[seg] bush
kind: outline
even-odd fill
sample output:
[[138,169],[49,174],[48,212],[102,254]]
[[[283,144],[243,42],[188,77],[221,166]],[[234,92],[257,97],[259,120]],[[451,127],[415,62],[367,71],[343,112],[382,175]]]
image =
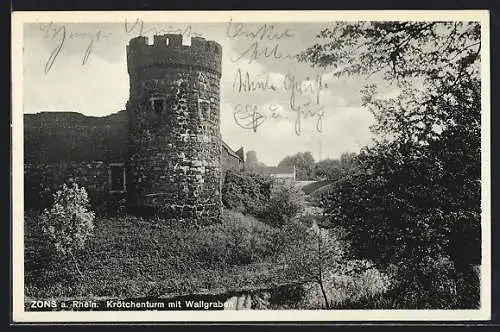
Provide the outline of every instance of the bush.
[[468,273],[458,272],[450,257],[438,255],[435,257],[428,256],[419,260],[413,267],[401,266],[395,266],[394,285],[389,294],[394,300],[395,308],[416,309],[475,309],[479,308],[480,302],[479,296],[480,290],[480,286],[479,279],[471,268]]
[[234,172],[229,170],[226,172],[222,190],[222,202],[226,208],[235,210],[247,214],[251,214],[255,216],[260,215],[263,211],[270,197],[273,180],[271,177],[257,174]]
[[246,216],[234,211],[225,211],[223,218],[222,223],[209,226],[203,229],[203,233],[196,233],[200,236],[195,241],[198,245],[198,256],[212,265],[222,265],[226,266],[237,265],[243,265],[264,259],[269,256],[274,254],[274,243],[276,230],[250,216]]
[[[295,220],[280,227],[273,227],[251,216],[232,211],[224,211],[221,223],[202,227],[163,220],[150,220],[129,216],[101,218],[95,224],[95,234],[77,258],[86,278],[79,278],[72,266],[61,260],[44,261],[45,255],[35,256],[33,251],[39,249],[37,241],[41,234],[31,230],[37,224],[35,219],[28,217],[25,221],[28,232],[25,250],[26,296],[34,298],[71,297],[118,297],[122,298],[171,295],[175,293],[194,294],[203,291],[254,289],[303,281],[312,281],[304,291],[306,296],[300,304],[287,287],[280,296],[289,300],[286,306],[299,309],[324,307],[325,300],[318,282],[322,282],[331,306],[339,307],[339,302],[346,303],[350,297],[358,303],[365,294],[371,296],[384,291],[382,276],[374,269],[346,276],[343,270],[351,270],[352,261],[342,255],[346,248],[338,246],[338,236],[331,230],[323,232],[321,239],[311,226]],[[318,248],[319,238],[322,246]]]
[[75,265],[76,270],[81,274],[75,256],[77,252],[84,248],[86,240],[91,236],[93,231],[95,214],[89,210],[89,202],[87,192],[84,188],[74,184],[70,187],[64,184],[61,190],[58,190],[54,195],[54,202],[51,208],[44,211],[40,217],[42,231],[57,254],[64,258],[71,258]]
[[286,280],[291,281],[303,282],[305,293],[300,303],[295,303],[291,308],[333,308],[354,306],[361,302],[365,302],[386,292],[390,285],[389,276],[376,269],[371,261],[363,260],[355,260],[350,257],[348,244],[339,239],[339,234],[332,230],[321,228],[316,224],[309,226],[296,220],[279,228],[279,234],[276,241],[280,243],[279,253],[280,253],[279,261],[287,266]]
[[291,184],[285,183],[273,186],[269,201],[266,206],[265,212],[262,216],[264,219],[273,225],[277,226],[281,226],[289,222],[305,209],[306,201],[304,192],[299,188]]
[[[335,273],[327,273],[324,277],[324,289],[329,302],[329,307],[333,309],[358,309],[361,303],[365,305],[364,309],[378,309],[376,306],[376,300],[384,295],[390,286],[390,281],[387,275],[383,274],[378,270],[374,268],[356,273],[347,273],[343,274]],[[306,284],[305,287],[306,293],[304,299],[305,304],[301,304],[303,308],[319,308],[324,307],[324,297],[318,282]],[[371,264],[364,261],[353,261],[353,263],[360,264]],[[385,308],[390,310],[390,307]]]

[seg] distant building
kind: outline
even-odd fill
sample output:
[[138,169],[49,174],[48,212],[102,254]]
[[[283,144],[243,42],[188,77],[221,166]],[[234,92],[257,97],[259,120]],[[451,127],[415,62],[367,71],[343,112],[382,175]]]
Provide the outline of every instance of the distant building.
[[296,182],[296,172],[295,165],[286,165],[282,166],[271,166],[263,167],[259,169],[259,173],[273,177],[284,183],[292,183],[292,184]]
[[222,154],[221,159],[222,167],[223,171],[231,170],[235,171],[239,171],[243,170],[244,166],[244,151],[243,147],[234,152],[223,140],[222,143]]

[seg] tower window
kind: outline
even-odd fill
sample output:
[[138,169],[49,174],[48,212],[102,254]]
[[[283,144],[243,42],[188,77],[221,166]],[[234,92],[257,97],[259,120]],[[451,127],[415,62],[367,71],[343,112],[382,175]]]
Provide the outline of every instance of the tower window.
[[150,104],[152,109],[156,114],[160,114],[165,111],[166,103],[165,98],[163,97],[151,97],[150,100]]
[[210,112],[210,101],[202,99],[198,99],[198,107],[200,119],[202,119],[209,120],[211,115]]
[[110,192],[113,193],[122,193],[126,191],[126,175],[125,168],[124,164],[117,163],[115,164],[110,164],[109,173],[109,184]]

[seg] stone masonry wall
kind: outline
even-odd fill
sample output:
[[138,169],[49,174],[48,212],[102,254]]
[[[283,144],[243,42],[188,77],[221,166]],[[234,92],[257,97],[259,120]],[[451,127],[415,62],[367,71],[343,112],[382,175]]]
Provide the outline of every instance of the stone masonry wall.
[[128,119],[125,110],[103,117],[86,116],[75,112],[43,112],[35,114],[24,114],[24,160],[33,164],[42,163],[49,164],[63,162],[87,162],[96,161],[115,162],[124,161],[126,154],[127,127]]
[[[220,46],[216,49],[214,42],[205,42],[212,52],[208,52],[199,37],[191,48],[177,44],[175,37],[167,46],[164,38],[155,36],[155,45],[142,44],[143,39],[132,40],[128,48],[128,62],[130,78],[130,96],[127,108],[129,116],[128,159],[129,172],[128,177],[129,205],[152,207],[167,216],[194,219],[202,223],[219,220],[221,211],[221,148],[219,99],[220,93],[220,76],[213,64],[220,63]],[[165,105],[162,111],[156,112],[151,104],[151,97],[165,99]],[[191,58],[193,66],[188,65]]]
[[25,210],[39,210],[44,208],[48,208],[52,200],[52,194],[59,190],[64,183],[76,182],[80,186],[84,186],[89,195],[89,199],[93,209],[97,211],[107,211],[113,208],[124,195],[119,193],[109,194],[109,169],[107,164],[101,161],[86,161],[82,162],[33,163],[25,162],[24,169],[24,198]]

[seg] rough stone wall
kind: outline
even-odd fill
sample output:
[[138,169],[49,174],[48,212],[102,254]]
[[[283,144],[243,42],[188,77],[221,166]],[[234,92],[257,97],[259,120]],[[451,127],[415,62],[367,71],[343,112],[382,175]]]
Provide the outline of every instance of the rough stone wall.
[[71,179],[78,184],[86,188],[93,208],[98,211],[112,212],[124,195],[109,192],[109,163],[125,163],[126,157],[127,124],[128,118],[125,111],[119,112],[105,117],[90,117],[74,112],[45,112],[24,115],[24,202],[26,210],[39,210],[47,207],[52,199],[52,194]]
[[99,161],[67,162],[62,161],[55,163],[37,163],[33,164],[28,162],[24,164],[24,198],[25,210],[38,210],[49,207],[52,200],[52,194],[61,188],[62,184],[73,181],[87,190],[92,207],[97,211],[105,211],[114,210],[115,206],[119,200],[123,198],[123,194],[114,193],[116,194],[109,193],[109,170],[108,166],[105,162]]
[[221,71],[221,59],[222,47],[217,43],[213,41],[209,41],[199,37],[191,37],[191,46],[182,45],[182,35],[168,34],[154,36],[154,45],[148,45],[147,37],[141,36],[131,39],[127,48],[127,60],[129,73],[132,74],[138,68],[145,66],[154,65],[180,67],[195,67],[202,68],[206,71],[212,71],[220,75]]
[[110,162],[119,162],[124,160],[126,156],[127,122],[128,119],[124,110],[104,117],[93,117],[74,112],[45,112],[24,115],[24,160],[33,164],[40,163],[79,162],[101,161]]
[[[220,44],[193,37],[191,47],[181,45],[177,35],[155,36],[155,45],[147,45],[144,37],[138,37],[132,40],[127,48],[128,56],[128,69],[130,77],[130,96],[127,106],[129,118],[128,157],[128,181],[129,206],[148,206],[167,216],[195,219],[202,223],[211,222],[220,218],[221,210],[221,147],[219,102],[220,94]],[[151,104],[150,97],[164,98],[166,107],[160,112],[156,112]],[[200,107],[200,100],[209,102],[209,113]]]

